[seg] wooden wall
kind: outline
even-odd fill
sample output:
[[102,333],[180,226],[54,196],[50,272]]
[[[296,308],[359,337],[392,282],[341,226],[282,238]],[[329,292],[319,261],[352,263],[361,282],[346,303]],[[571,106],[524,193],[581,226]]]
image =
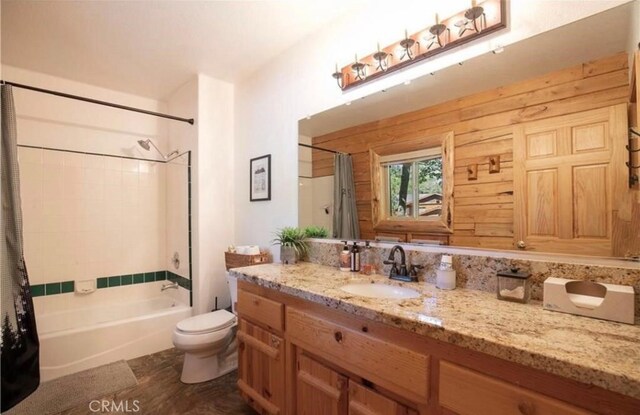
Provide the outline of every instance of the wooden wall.
[[[450,239],[450,245],[513,249],[513,128],[515,124],[624,103],[629,101],[629,79],[628,54],[622,53],[616,55],[551,73],[540,77],[461,98],[416,111],[350,128],[313,138],[314,145],[351,153],[353,157],[357,202],[362,238],[373,239],[375,235],[371,221],[371,193],[369,148],[382,155],[422,149],[421,138],[432,134],[450,131],[454,132],[455,161],[454,180],[454,232]],[[313,177],[333,175],[333,154],[313,150]],[[488,174],[488,157],[500,155],[501,169],[500,174]],[[478,180],[467,181],[466,165],[478,163]]]

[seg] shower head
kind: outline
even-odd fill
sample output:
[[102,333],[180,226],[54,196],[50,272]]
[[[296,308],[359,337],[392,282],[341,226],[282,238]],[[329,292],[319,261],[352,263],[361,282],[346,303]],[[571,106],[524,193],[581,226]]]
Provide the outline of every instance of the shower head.
[[148,151],[150,150],[150,141],[149,139],[147,140],[138,140],[138,144],[144,149]]
[[168,154],[169,155],[164,155],[153,142],[149,139],[145,140],[138,140],[138,144],[144,149],[148,151],[150,151],[151,147],[152,147],[166,160],[170,158],[171,156],[179,154],[179,150],[175,150]]

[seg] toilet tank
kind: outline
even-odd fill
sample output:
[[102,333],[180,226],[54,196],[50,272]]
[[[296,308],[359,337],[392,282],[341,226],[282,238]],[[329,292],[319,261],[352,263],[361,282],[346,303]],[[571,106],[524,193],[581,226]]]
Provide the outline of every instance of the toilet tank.
[[227,271],[226,276],[230,294],[232,308],[232,312],[236,315],[236,304],[238,295],[237,294],[237,279],[228,272]]

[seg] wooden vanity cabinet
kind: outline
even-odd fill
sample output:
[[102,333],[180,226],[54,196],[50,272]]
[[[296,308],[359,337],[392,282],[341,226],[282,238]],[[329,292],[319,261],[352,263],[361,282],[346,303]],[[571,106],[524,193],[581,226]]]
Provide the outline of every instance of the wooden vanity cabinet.
[[348,378],[306,355],[302,350],[298,349],[296,353],[296,414],[303,415],[347,415],[348,394],[347,391],[348,382]]
[[243,290],[239,290],[237,308],[240,319],[237,333],[238,349],[238,387],[242,395],[257,412],[263,415],[278,415],[286,413],[284,409],[286,404],[285,387],[285,342],[282,336],[283,324],[283,304],[268,299]]
[[523,415],[640,414],[640,401],[599,388],[440,341],[334,310],[324,306],[244,282],[239,282],[239,375],[238,386],[242,395],[261,415],[437,415],[444,414],[483,415],[506,414]]

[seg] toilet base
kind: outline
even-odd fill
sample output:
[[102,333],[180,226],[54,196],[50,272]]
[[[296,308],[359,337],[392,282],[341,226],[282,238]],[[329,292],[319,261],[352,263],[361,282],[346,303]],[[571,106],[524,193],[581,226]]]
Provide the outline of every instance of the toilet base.
[[224,375],[236,369],[238,365],[237,358],[237,349],[230,347],[226,352],[210,355],[204,355],[185,352],[183,368],[180,380],[186,384],[191,384],[209,381]]

